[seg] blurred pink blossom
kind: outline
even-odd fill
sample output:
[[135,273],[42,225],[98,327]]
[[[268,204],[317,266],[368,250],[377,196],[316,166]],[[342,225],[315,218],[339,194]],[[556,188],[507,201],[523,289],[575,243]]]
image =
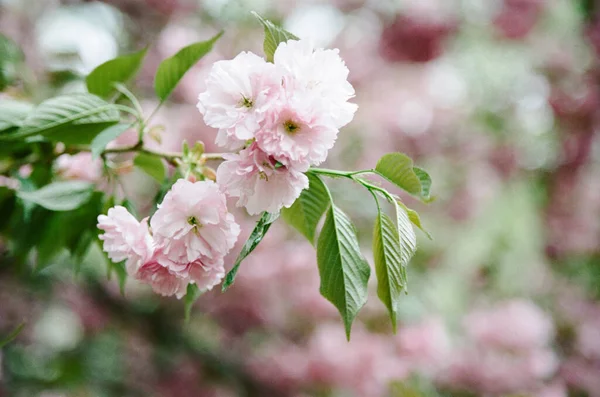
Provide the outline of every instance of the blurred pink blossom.
[[64,154],[58,157],[56,161],[58,172],[64,177],[68,179],[75,179],[93,182],[98,182],[102,176],[102,162],[99,158],[93,159],[91,153],[87,152],[82,152],[74,155]]
[[507,349],[526,350],[546,346],[550,341],[553,335],[554,329],[551,318],[532,302],[524,300],[512,300],[488,310],[477,310],[469,314],[465,320],[465,325],[468,336],[480,345]]

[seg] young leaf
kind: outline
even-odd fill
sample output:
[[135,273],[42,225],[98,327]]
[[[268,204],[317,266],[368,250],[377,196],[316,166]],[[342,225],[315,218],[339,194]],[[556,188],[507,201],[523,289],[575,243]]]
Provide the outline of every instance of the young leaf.
[[432,236],[431,235],[423,226],[419,215],[418,212],[407,207],[400,201],[397,201],[397,205],[398,205],[403,209],[405,210],[407,214],[410,221],[416,226],[431,240],[432,240]]
[[164,60],[160,64],[155,77],[154,86],[156,94],[161,102],[165,101],[188,70],[195,64],[205,55],[211,51],[215,42],[223,35],[222,31],[208,41],[200,42],[185,47],[171,57]]
[[420,195],[422,190],[421,182],[413,168],[413,162],[411,158],[402,153],[388,153],[379,159],[375,169],[377,173],[407,192],[416,195]]
[[354,226],[346,215],[332,203],[327,213],[324,225],[319,237],[317,247],[317,259],[321,281],[320,293],[337,307],[344,321],[347,338],[350,339],[351,325],[358,312],[367,301],[367,284],[370,274],[370,267],[360,251]]
[[143,153],[139,153],[134,160],[134,165],[140,168],[146,173],[151,176],[159,183],[163,183],[166,176],[166,168],[162,160],[158,157],[151,155]]
[[17,192],[17,196],[23,200],[37,204],[40,206],[53,211],[70,211],[80,207],[90,199],[92,194],[93,185],[87,182],[79,181],[65,181],[63,182],[55,182],[33,191],[21,191]]
[[396,320],[399,301],[403,290],[406,286],[406,274],[404,269],[408,263],[403,261],[406,258],[402,254],[403,247],[395,224],[389,217],[378,208],[378,215],[375,222],[373,238],[373,250],[376,274],[378,282],[378,296],[388,309],[394,332],[396,332]]
[[22,330],[25,324],[26,323],[22,323],[19,325],[11,332],[6,336],[1,339],[0,340],[0,349],[9,343],[17,337]]
[[92,141],[90,145],[92,157],[94,159],[99,157],[106,147],[108,143],[115,139],[132,126],[128,124],[117,124],[106,129],[97,135]]
[[200,290],[196,284],[188,284],[186,294],[184,298],[184,302],[185,322],[188,323],[190,318],[191,312],[192,307],[196,300],[204,293]]
[[413,167],[413,170],[419,179],[421,184],[421,196],[426,202],[431,200],[430,192],[432,183],[432,180],[428,173],[423,169],[418,167]]
[[326,187],[318,175],[308,173],[309,183],[308,189],[303,190],[300,196],[290,208],[284,208],[282,211],[282,217],[291,225],[301,233],[312,243],[314,243],[316,229],[319,222],[329,205],[329,199]]
[[147,51],[147,47],[140,51],[115,58],[104,63],[95,68],[86,78],[86,83],[89,93],[105,98],[115,91],[114,83],[124,83],[131,79],[136,74],[140,67]]
[[106,102],[100,98],[90,94],[78,93],[55,97],[47,100],[38,105],[22,122],[21,128],[13,134],[0,135],[0,140],[19,140],[36,135],[40,135],[50,140],[59,141],[69,144],[89,144],[97,134],[111,125],[119,122],[120,114],[115,105]]
[[8,99],[0,99],[0,132],[12,128],[21,126],[22,122],[33,108],[31,104],[25,102]]
[[253,14],[261,23],[264,27],[264,32],[265,36],[264,43],[264,50],[267,61],[273,62],[274,54],[280,42],[286,42],[289,40],[299,40],[299,38],[293,34],[274,24],[270,21],[263,18],[257,13],[253,11]]
[[279,217],[279,213],[272,213],[264,212],[242,248],[241,252],[240,252],[232,269],[228,273],[222,286],[222,291],[225,291],[233,284],[241,263],[256,247],[265,236],[273,222]]

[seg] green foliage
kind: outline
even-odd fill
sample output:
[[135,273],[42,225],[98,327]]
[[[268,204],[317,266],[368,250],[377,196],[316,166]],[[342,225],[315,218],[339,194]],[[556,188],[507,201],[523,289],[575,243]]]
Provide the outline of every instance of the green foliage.
[[321,281],[320,290],[321,294],[337,307],[345,324],[347,338],[350,339],[351,325],[359,310],[363,307],[367,300],[367,285],[370,274],[370,267],[360,250],[354,225],[343,211],[335,206],[332,202],[326,216],[325,222],[319,237],[317,247],[317,259]]
[[273,62],[274,54],[279,43],[283,42],[287,42],[289,40],[299,40],[299,38],[293,34],[274,24],[270,21],[263,18],[255,12],[253,12],[254,16],[259,20],[264,27],[264,32],[265,36],[264,43],[264,50],[267,61]]
[[420,229],[430,240],[432,240],[432,236],[431,235],[424,227],[421,222],[420,216],[417,211],[411,209],[407,207],[400,201],[396,201],[396,204],[400,206],[407,214],[409,219],[412,223],[414,225]]
[[20,48],[10,39],[0,33],[0,92],[8,86],[12,85],[16,80],[19,73],[19,69],[23,61],[23,54]]
[[228,273],[222,286],[222,292],[226,291],[234,282],[241,263],[258,245],[262,240],[268,231],[273,222],[278,219],[279,213],[272,214],[264,211],[243,247],[235,262],[234,266]]
[[139,153],[134,160],[134,165],[142,170],[149,175],[154,178],[157,182],[162,184],[165,179],[166,175],[166,168],[164,163],[162,159],[156,156],[144,153]]
[[202,294],[204,292],[200,290],[196,284],[188,284],[186,294],[184,298],[184,307],[185,323],[189,322],[191,315],[191,310],[193,305]]
[[4,337],[0,339],[0,349],[9,343],[17,337],[22,330],[25,324],[26,323],[21,323],[21,324],[17,326],[14,330]]
[[290,208],[284,208],[282,211],[282,217],[291,225],[301,233],[314,245],[316,229],[319,222],[329,205],[329,198],[327,188],[323,183],[319,176],[308,172],[309,184],[308,189],[303,190],[300,196]]
[[0,140],[18,140],[38,135],[53,141],[59,141],[69,144],[89,144],[97,134],[111,125],[119,122],[120,114],[116,106],[108,103],[95,95],[81,93],[55,97],[47,100],[38,105],[22,122],[21,128],[12,134],[0,135]]
[[377,290],[378,296],[388,309],[394,331],[396,331],[397,306],[402,292],[406,285],[406,278],[405,269],[406,263],[402,263],[401,247],[398,243],[400,240],[397,229],[392,220],[384,213],[379,209],[374,228],[373,237],[373,249],[376,274],[378,282],[378,286]]
[[185,47],[171,57],[162,61],[156,73],[154,84],[155,92],[161,102],[165,101],[188,70],[204,56],[211,51],[215,42],[223,35],[222,31],[208,41],[200,42]]
[[417,167],[413,167],[413,170],[419,179],[421,186],[421,192],[420,194],[423,200],[427,202],[431,200],[430,192],[432,183],[432,179],[426,171],[421,168]]
[[66,181],[62,182],[55,182],[33,191],[18,191],[17,196],[23,200],[34,203],[44,208],[54,211],[70,211],[75,209],[86,203],[91,198],[93,185],[87,182],[81,181]]
[[4,132],[7,130],[14,128],[19,128],[29,112],[33,109],[33,106],[25,102],[9,99],[0,99],[0,132]]
[[416,195],[420,195],[422,190],[421,182],[414,170],[412,159],[403,153],[389,153],[380,158],[375,169],[377,173],[407,192]]
[[94,192],[91,198],[88,202],[76,209],[71,211],[49,212],[47,213],[42,236],[36,248],[37,252],[37,270],[42,269],[50,264],[53,259],[66,250],[71,254],[71,258],[75,263],[75,270],[78,271],[81,263],[94,239],[96,233],[94,232],[97,222],[97,217],[102,208],[104,195],[100,192]]
[[90,145],[92,157],[94,159],[99,157],[106,147],[108,143],[120,136],[124,132],[130,128],[131,128],[131,125],[125,124],[116,124],[106,129],[97,135],[92,141]]
[[124,83],[130,80],[138,71],[147,52],[147,47],[137,52],[130,54],[124,55],[108,61],[100,65],[91,72],[86,78],[86,83],[89,93],[105,98],[115,91],[115,83]]

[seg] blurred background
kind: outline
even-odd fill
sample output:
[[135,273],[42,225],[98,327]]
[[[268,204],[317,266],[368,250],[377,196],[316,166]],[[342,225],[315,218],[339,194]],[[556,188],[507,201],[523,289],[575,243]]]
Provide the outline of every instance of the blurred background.
[[[0,247],[0,336],[24,322],[23,332],[0,352],[0,396],[22,397],[123,396],[206,397],[253,396],[333,397],[424,396],[600,396],[600,143],[598,135],[600,104],[600,8],[591,0],[123,0],[98,2],[70,0],[0,0],[0,32],[19,46],[6,45],[0,54],[2,95],[37,102],[59,93],[85,90],[84,77],[96,66],[114,56],[151,46],[141,74],[131,87],[148,113],[156,106],[151,85],[158,63],[189,43],[207,39],[223,28],[226,32],[213,51],[187,74],[168,105],[161,109],[146,145],[180,151],[182,141],[204,141],[210,150],[217,132],[205,126],[195,104],[212,63],[247,49],[262,54],[262,29],[249,12],[253,9],[299,36],[312,39],[318,46],[338,48],[349,69],[359,109],[353,122],[343,129],[325,167],[341,169],[371,168],[384,152],[404,151],[433,176],[436,201],[426,206],[406,196],[406,204],[419,211],[433,241],[418,231],[419,249],[409,268],[409,294],[402,300],[399,331],[394,336],[385,309],[373,291],[347,343],[337,310],[320,295],[315,249],[280,221],[243,265],[235,285],[225,294],[212,290],[197,301],[188,324],[184,322],[182,301],[161,298],[129,279],[122,297],[115,276],[108,280],[97,249],[89,250],[80,264],[60,254],[51,265],[37,272],[12,260],[10,252]],[[334,197],[356,223],[365,254],[371,259],[371,233],[376,209],[368,193],[342,181],[334,181]],[[150,211],[159,186],[144,174],[129,170],[120,177],[123,188],[142,216]],[[56,165],[65,178],[92,180],[102,189],[102,165],[83,155],[62,158]],[[255,220],[238,210],[235,217],[243,224],[242,243]]]

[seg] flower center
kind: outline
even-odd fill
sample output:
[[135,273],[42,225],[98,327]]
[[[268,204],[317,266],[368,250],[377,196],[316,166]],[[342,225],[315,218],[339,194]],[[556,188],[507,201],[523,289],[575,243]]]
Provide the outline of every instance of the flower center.
[[240,102],[240,104],[242,107],[251,108],[253,107],[253,102],[250,98],[246,98],[246,97],[242,95],[242,99]]
[[284,128],[286,132],[293,135],[294,134],[300,129],[300,126],[298,124],[291,120],[289,120],[284,122]]
[[200,228],[202,227],[202,224],[198,221],[196,217],[192,216],[191,216],[187,218],[188,225],[189,224],[195,227]]

